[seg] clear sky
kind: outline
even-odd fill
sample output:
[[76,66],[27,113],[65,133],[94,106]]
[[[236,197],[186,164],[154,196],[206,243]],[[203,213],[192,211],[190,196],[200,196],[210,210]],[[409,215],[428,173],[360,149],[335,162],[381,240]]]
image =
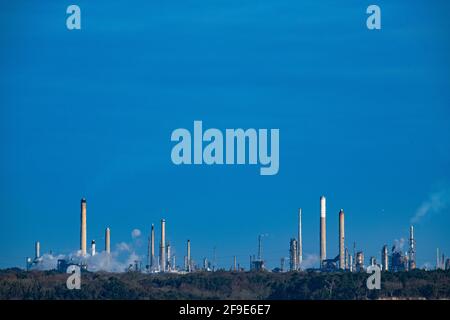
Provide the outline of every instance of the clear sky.
[[[288,257],[289,239],[296,236],[297,209],[303,207],[304,254],[319,254],[319,196],[327,196],[328,257],[338,254],[338,210],[346,210],[346,244],[350,249],[356,240],[357,248],[379,259],[382,246],[408,236],[409,225],[416,214],[423,215],[415,221],[418,265],[435,264],[436,246],[450,256],[450,26],[450,1],[396,1],[202,0],[108,1],[75,1],[82,14],[82,30],[69,31],[66,27],[66,8],[72,1],[1,1],[0,12],[0,267],[24,266],[25,256],[33,256],[34,241],[39,240],[43,252],[67,253],[79,248],[79,200],[86,196],[88,209],[88,242],[94,238],[102,249],[104,227],[110,226],[113,247],[120,242],[132,242],[131,230],[142,230],[141,241],[133,241],[138,254],[145,254],[145,239],[153,222],[159,238],[159,219],[167,219],[167,234],[181,263],[187,238],[191,240],[193,258],[199,263],[204,256],[210,259],[215,245],[220,266],[229,267],[235,254],[242,265],[248,268],[249,255],[257,253],[257,235],[265,232],[264,255],[270,267],[278,266],[281,257]],[[192,129],[194,120],[202,120],[205,128],[280,128],[280,172],[274,176],[259,176],[259,166],[175,166],[171,161],[171,132],[178,127]],[[366,7],[374,2],[382,8],[382,30],[370,31],[366,28]]]

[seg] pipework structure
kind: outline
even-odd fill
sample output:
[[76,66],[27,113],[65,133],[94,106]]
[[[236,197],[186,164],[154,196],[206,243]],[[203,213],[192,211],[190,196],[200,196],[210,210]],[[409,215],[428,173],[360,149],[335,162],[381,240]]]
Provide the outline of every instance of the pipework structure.
[[382,249],[382,270],[385,271],[389,271],[389,263],[388,246],[386,245],[384,245]]
[[166,265],[166,269],[169,271],[171,271],[171,246],[169,240],[167,244],[166,255],[166,260],[167,258]]
[[339,268],[343,270],[345,270],[345,240],[344,221],[344,211],[342,208],[339,213]]
[[410,229],[410,234],[409,245],[408,258],[409,256],[408,262],[409,264],[408,269],[410,270],[414,270],[416,267],[416,245],[414,237],[414,228],[411,224]]
[[191,247],[190,240],[187,240],[187,251],[186,266],[186,270],[187,272],[191,272]]
[[152,224],[151,227],[151,240],[150,238],[151,244],[150,261],[150,269],[154,269],[155,267],[155,233],[154,224]]
[[298,270],[298,264],[297,260],[298,256],[297,247],[297,241],[295,238],[291,238],[290,241],[290,271]]

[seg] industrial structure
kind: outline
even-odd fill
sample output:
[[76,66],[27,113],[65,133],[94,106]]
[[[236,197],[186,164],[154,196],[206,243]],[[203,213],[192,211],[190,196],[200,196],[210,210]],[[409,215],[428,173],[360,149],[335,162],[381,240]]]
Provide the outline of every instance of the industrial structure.
[[263,250],[262,238],[266,235],[264,234],[260,234],[258,237],[258,253],[257,258],[250,256],[250,270],[253,271],[261,271],[265,270],[265,265],[262,254]]
[[105,252],[108,254],[112,253],[111,252],[110,242],[111,244],[110,239],[110,229],[108,226],[105,230]]
[[320,263],[321,267],[323,267],[324,261],[326,258],[326,200],[325,196],[321,196],[320,199]]
[[172,267],[171,269],[171,248],[170,241],[167,242],[166,257],[166,267],[167,271],[171,271]]
[[[364,263],[364,254],[362,250],[356,251],[356,243],[354,243],[352,255],[345,245],[345,214],[343,209],[339,209],[338,220],[338,252],[335,258],[327,259],[326,232],[326,197],[321,195],[320,200],[319,259],[319,270],[325,272],[345,271],[350,272],[361,272],[366,270]],[[203,261],[203,267],[196,266],[191,256],[191,242],[187,239],[184,267],[177,270],[176,259],[170,241],[166,240],[166,220],[161,218],[161,238],[159,248],[159,258],[155,254],[155,227],[152,223],[147,246],[147,264],[145,269],[147,273],[164,272],[192,272],[197,270],[216,271],[216,247],[214,247],[213,260],[212,265],[205,257]],[[395,244],[389,253],[387,244],[383,245],[381,252],[380,266],[382,270],[395,272],[415,270],[416,266],[416,243],[414,226],[409,227],[409,249],[405,252],[401,250],[401,245]],[[76,256],[70,256],[65,259],[58,259],[57,269],[63,271],[68,265],[77,265],[87,270],[90,258],[99,254],[96,247],[96,241],[92,238],[90,253],[87,252],[87,200],[82,197],[80,212],[80,248]],[[302,208],[298,208],[297,238],[290,238],[289,247],[289,271],[303,271]],[[267,234],[259,234],[257,255],[250,255],[250,271],[266,271],[265,261],[263,257],[263,238]],[[42,259],[40,242],[36,240],[34,258],[27,257],[26,262],[27,270],[40,266]],[[438,248],[436,254],[436,269],[450,269],[450,259],[445,260],[445,255],[440,253]],[[105,230],[105,239],[104,254],[109,256],[111,252],[111,231],[108,226]],[[141,261],[135,260],[126,270],[142,272]],[[237,261],[237,256],[234,255],[231,270],[240,272],[241,268]],[[286,258],[281,257],[281,267],[273,270],[276,272],[285,272]],[[377,265],[377,258],[373,255],[369,260],[369,265]]]
[[147,271],[150,272],[154,272],[156,268],[155,253],[155,231],[154,224],[151,225],[151,230],[149,238],[148,236],[147,255]]
[[303,253],[302,238],[302,208],[299,209],[298,224],[298,241],[297,245],[298,253],[298,268],[296,269],[301,270],[302,268]]
[[356,254],[355,263],[356,266],[355,271],[358,272],[363,272],[364,270],[364,253],[362,251],[358,251]]
[[41,242],[37,241],[35,243],[35,260],[38,260],[40,257],[40,243]]
[[165,219],[161,219],[161,234],[160,253],[160,270],[163,272],[167,271],[166,270],[166,254],[165,249],[166,251],[165,242]]
[[409,243],[410,245],[408,253],[408,257],[409,257],[408,261],[409,263],[408,270],[414,270],[416,267],[416,252],[414,234],[414,228],[411,224],[410,229],[410,238]]
[[440,252],[438,247],[437,249],[436,254],[436,270],[448,270],[450,266],[450,262],[448,263],[447,263],[449,259],[446,260],[445,258],[445,254],[443,252],[440,256]]
[[190,240],[187,240],[187,247],[186,264],[186,268],[185,268],[187,272],[191,272],[191,266],[192,268],[191,261],[191,247]]
[[345,256],[344,261],[344,270],[348,270],[349,268],[349,260],[350,256],[349,253],[348,248],[345,248],[344,255]]
[[81,255],[85,257],[87,253],[86,249],[87,243],[87,223],[86,218],[87,220],[86,213],[86,199],[82,197],[81,202],[81,213],[80,234],[80,247]]
[[339,268],[343,270],[344,268],[345,270],[345,257],[344,253],[345,249],[345,240],[344,221],[344,212],[342,208],[339,213]]
[[91,243],[91,256],[95,256],[96,254],[96,245],[95,240],[92,240]]
[[293,271],[298,270],[298,263],[297,259],[298,259],[297,240],[294,238],[293,237],[290,241],[290,271]]
[[389,263],[388,246],[386,245],[384,245],[382,251],[381,257],[382,263],[382,270],[385,271],[389,271]]

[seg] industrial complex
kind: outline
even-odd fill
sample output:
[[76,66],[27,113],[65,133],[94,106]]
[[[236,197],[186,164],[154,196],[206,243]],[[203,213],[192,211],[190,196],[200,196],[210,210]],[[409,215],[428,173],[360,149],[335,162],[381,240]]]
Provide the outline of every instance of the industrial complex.
[[[291,238],[289,242],[289,269],[286,268],[286,258],[282,257],[280,267],[272,270],[268,270],[263,255],[263,238],[267,235],[263,234],[258,236],[258,246],[257,255],[250,255],[248,271],[261,271],[266,270],[276,272],[313,270],[320,272],[364,272],[368,266],[377,265],[384,271],[390,271],[394,272],[415,270],[416,266],[416,243],[413,226],[410,226],[408,251],[404,252],[395,244],[389,252],[387,243],[383,245],[380,251],[380,260],[373,256],[369,258],[366,264],[364,251],[357,251],[355,242],[351,253],[345,241],[345,214],[342,208],[338,213],[338,226],[339,234],[337,255],[333,258],[327,258],[327,246],[326,223],[327,212],[325,196],[320,196],[320,205],[319,254],[319,265],[317,269],[304,268],[303,263],[302,222],[302,209],[298,209],[298,229],[297,238]],[[124,271],[151,273],[186,273],[200,271],[217,271],[215,249],[212,263],[204,257],[202,265],[196,264],[191,255],[191,240],[186,240],[186,252],[181,266],[176,263],[176,257],[171,248],[170,242],[166,240],[166,219],[160,219],[160,235],[158,256],[155,252],[156,243],[155,224],[151,225],[147,248],[147,257],[145,265],[141,261],[137,260],[127,266]],[[70,265],[77,265],[83,270],[93,271],[89,264],[89,259],[99,254],[104,255],[106,260],[103,270],[109,271],[108,265],[111,254],[111,231],[109,227],[105,227],[104,247],[103,251],[97,249],[95,239],[91,240],[90,253],[87,249],[87,200],[82,197],[80,211],[80,244],[79,249],[75,255],[58,259],[55,269],[64,273]],[[42,262],[41,249],[41,243],[36,240],[34,258],[26,257],[26,266],[27,270],[38,268]],[[445,255],[437,249],[436,256],[436,269],[450,269],[450,259],[445,259]],[[236,261],[238,257],[234,256],[230,271],[242,271],[247,270]]]

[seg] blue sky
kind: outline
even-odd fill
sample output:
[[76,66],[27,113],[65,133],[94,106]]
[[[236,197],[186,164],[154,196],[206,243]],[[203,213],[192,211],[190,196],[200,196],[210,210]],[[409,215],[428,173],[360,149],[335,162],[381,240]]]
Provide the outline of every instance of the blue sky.
[[[351,248],[354,240],[367,256],[379,256],[383,244],[392,245],[395,239],[407,238],[410,220],[423,207],[426,214],[415,223],[418,266],[428,262],[434,266],[436,246],[450,255],[450,125],[449,1],[374,1],[382,9],[382,31],[369,31],[366,27],[366,7],[372,3],[361,1],[310,1],[228,0],[214,1],[164,1],[75,1],[81,7],[82,31],[68,31],[65,24],[67,1],[12,1],[0,4],[0,154],[0,267],[23,266],[26,256],[32,256],[34,241],[41,240],[42,251],[69,252],[79,248],[79,201],[84,195],[88,202],[88,238],[101,243],[105,226],[111,227],[112,244],[131,241],[131,231],[136,228],[147,234],[153,222],[158,228],[161,217],[167,220],[167,233],[181,263],[186,239],[191,239],[193,256],[198,262],[205,256],[210,259],[215,245],[220,266],[230,267],[233,254],[247,268],[249,254],[256,254],[258,233],[267,233],[263,251],[270,267],[278,266],[281,257],[288,257],[289,239],[296,235],[297,207],[303,207],[304,251],[309,254],[319,254],[319,198],[323,193],[328,199],[328,257],[334,257],[338,250],[338,212],[341,207],[346,211],[346,245]],[[205,128],[280,128],[280,172],[274,176],[260,176],[258,166],[174,166],[170,160],[172,130],[182,127],[192,129],[194,120],[202,120]],[[145,245],[136,244],[139,254],[145,254]]]

